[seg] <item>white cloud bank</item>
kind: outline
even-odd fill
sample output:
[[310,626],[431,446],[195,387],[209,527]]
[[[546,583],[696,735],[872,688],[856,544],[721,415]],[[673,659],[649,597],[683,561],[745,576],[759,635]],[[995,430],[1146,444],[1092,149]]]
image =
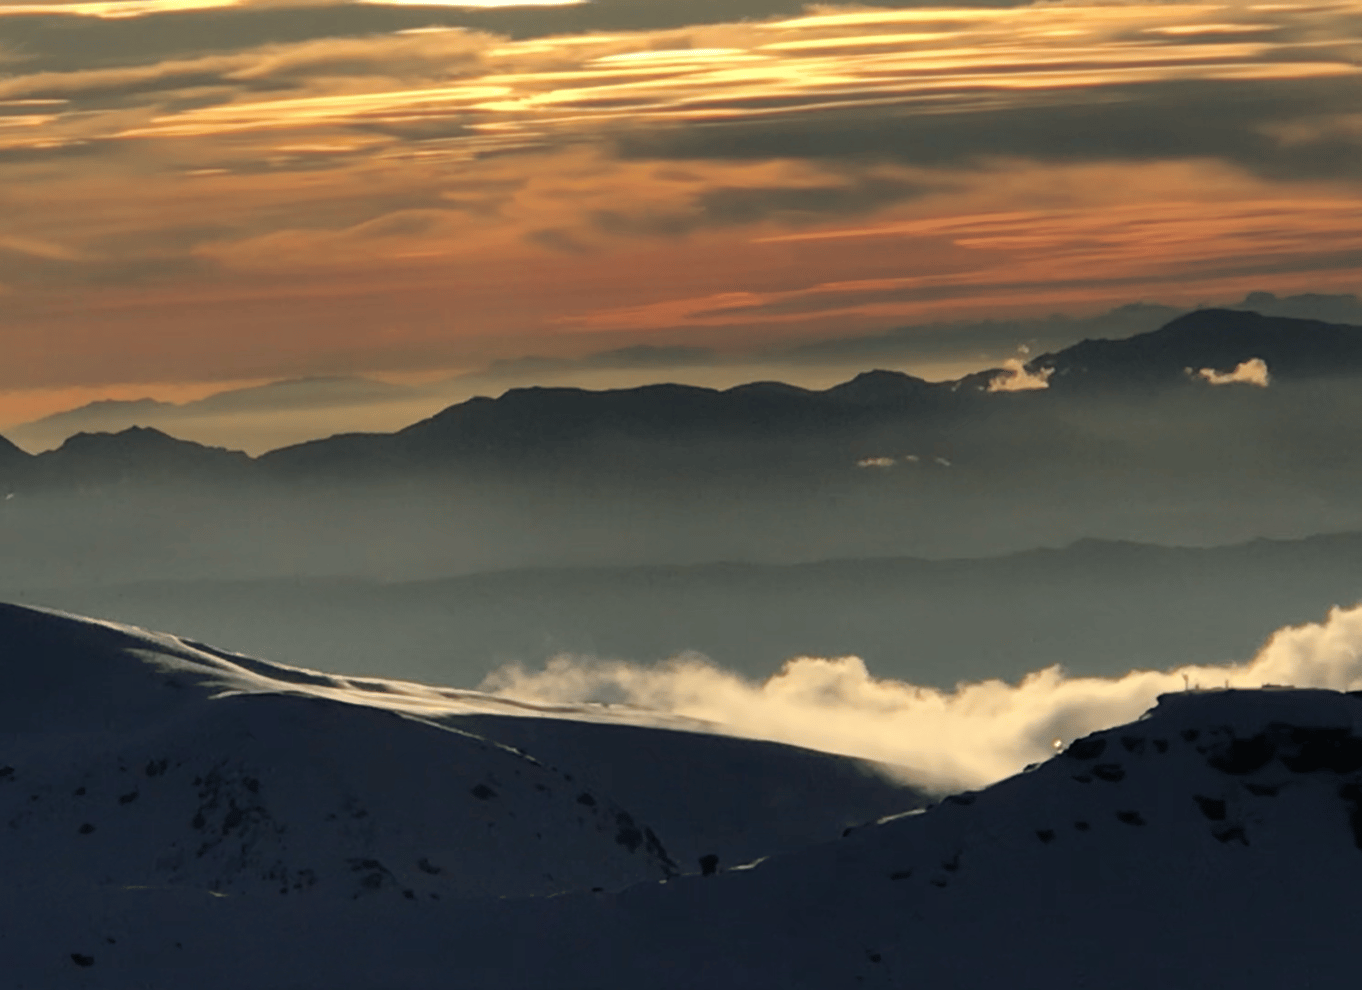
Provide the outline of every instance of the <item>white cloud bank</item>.
[[1005,361],[1003,372],[993,377],[986,388],[988,392],[1003,392],[1036,390],[1048,388],[1049,378],[1054,368],[1043,368],[1035,372],[1028,371],[1021,359],[1012,358]]
[[481,690],[538,703],[620,702],[645,709],[718,723],[733,733],[903,765],[911,782],[941,790],[984,786],[1051,755],[1056,745],[1093,731],[1137,719],[1162,694],[1194,688],[1251,688],[1272,684],[1352,690],[1362,688],[1362,606],[1331,610],[1325,622],[1281,629],[1247,663],[1188,667],[1164,671],[1133,671],[1119,678],[1068,677],[1058,665],[1034,672],[1015,685],[998,680],[960,684],[951,692],[871,676],[860,658],[795,658],[761,684],[719,668],[698,655],[681,656],[655,666],[571,657],[558,657],[539,673],[508,665],[486,678]]
[[1252,358],[1241,363],[1228,373],[1222,373],[1210,368],[1199,369],[1195,374],[1212,385],[1247,384],[1266,388],[1270,383],[1269,369],[1265,361],[1259,358]]

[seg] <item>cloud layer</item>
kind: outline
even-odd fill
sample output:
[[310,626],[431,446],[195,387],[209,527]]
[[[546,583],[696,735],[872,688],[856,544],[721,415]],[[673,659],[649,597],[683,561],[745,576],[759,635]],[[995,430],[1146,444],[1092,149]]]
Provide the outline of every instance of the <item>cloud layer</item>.
[[537,673],[510,666],[489,675],[481,689],[537,703],[608,702],[718,723],[725,731],[902,765],[910,781],[940,790],[983,786],[1045,759],[1077,736],[1136,719],[1163,694],[1191,689],[1244,688],[1277,685],[1355,690],[1362,687],[1362,608],[1333,609],[1322,623],[1281,629],[1249,661],[1157,671],[1133,671],[1120,678],[1069,677],[1057,666],[1034,672],[1015,685],[996,680],[960,684],[951,692],[873,677],[859,658],[794,658],[777,674],[760,684],[721,669],[699,656],[682,656],[655,667],[562,656]]
[[1071,4],[801,9],[787,0],[725,4],[621,0],[528,9],[394,3],[115,2],[0,5],[0,188],[11,189],[0,247],[2,389],[269,378],[363,372],[458,371],[534,353],[557,358],[640,345],[768,351],[915,322],[1096,310],[1141,296],[1188,304],[1264,286],[1277,291],[1354,289],[1362,254],[1360,2],[1308,5]]

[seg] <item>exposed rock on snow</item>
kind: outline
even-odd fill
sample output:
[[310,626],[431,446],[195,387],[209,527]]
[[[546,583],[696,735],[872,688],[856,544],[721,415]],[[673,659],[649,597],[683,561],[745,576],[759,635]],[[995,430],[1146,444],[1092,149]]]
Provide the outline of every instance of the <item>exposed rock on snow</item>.
[[[1074,741],[1061,756],[991,787],[847,830],[843,836],[742,865],[708,848],[677,877],[660,824],[585,780],[544,764],[553,732],[540,738],[538,759],[449,727],[447,708],[416,714],[422,688],[390,684],[379,707],[346,700],[362,690],[325,675],[265,665],[183,642],[24,610],[0,610],[0,642],[13,691],[4,696],[6,734],[0,738],[0,864],[9,881],[0,897],[0,957],[12,987],[308,987],[613,988],[1040,987],[1346,987],[1353,980],[1356,892],[1362,882],[1362,696],[1319,690],[1197,691],[1165,696],[1146,718]],[[671,759],[682,760],[688,733],[674,733]]]
[[[177,639],[0,605],[8,689],[0,702],[0,755],[6,770],[0,783],[0,868],[13,883],[181,886],[221,893],[262,893],[421,898],[529,895],[663,878],[678,871],[651,829],[605,797],[590,807],[579,804],[571,777],[499,743],[405,712],[361,704],[364,695],[323,675],[247,660]],[[447,864],[447,870],[421,869],[420,862]]]

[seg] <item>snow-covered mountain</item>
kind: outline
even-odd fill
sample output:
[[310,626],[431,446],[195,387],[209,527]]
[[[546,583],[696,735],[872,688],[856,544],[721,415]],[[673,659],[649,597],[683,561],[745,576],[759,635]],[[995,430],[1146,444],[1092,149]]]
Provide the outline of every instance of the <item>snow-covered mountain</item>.
[[832,838],[850,823],[925,803],[922,795],[857,760],[718,734],[709,725],[603,706],[547,707],[518,704],[488,695],[387,680],[337,677],[260,661],[167,635],[16,606],[0,605],[0,662],[7,686],[0,698],[0,864],[9,894],[0,899],[0,915],[9,916],[26,900],[57,889],[78,900],[95,891],[154,890],[316,901],[359,899],[381,902],[540,895],[610,889],[715,867]]
[[[550,712],[467,692],[319,674],[252,660],[175,638],[7,606],[0,615],[6,691],[0,698],[1,950],[7,987],[635,988],[948,987],[1351,987],[1356,893],[1362,880],[1362,696],[1319,690],[1195,691],[1165,696],[1144,719],[1073,741],[1054,759],[992,786],[826,836],[783,837],[785,851],[753,864],[687,863],[672,855],[667,832],[688,803],[693,821],[739,796],[745,784],[686,773],[687,753],[720,746],[706,758],[778,773],[831,805],[849,788],[796,751],[764,754],[695,725],[636,727],[645,714],[586,707]],[[497,731],[537,750],[537,759],[485,738]],[[764,801],[750,800],[743,814],[756,823]],[[779,814],[802,815],[798,800]]]
[[389,690],[387,682],[343,681],[248,660],[196,644],[28,610],[0,607],[6,690],[0,704],[0,816],[6,824],[0,863],[11,887],[85,884],[188,887],[220,893],[300,893],[316,885],[339,897],[394,896],[435,900],[451,896],[544,894],[592,886],[616,887],[679,872],[652,829],[605,796],[591,794],[562,772],[500,744],[421,716],[420,705],[347,703],[350,698]]
[[926,812],[895,817],[828,843],[713,878],[641,885],[611,897],[567,899],[577,904],[508,904],[475,935],[480,945],[523,924],[574,947],[548,967],[525,959],[510,965],[486,952],[463,960],[464,986],[956,987],[1241,988],[1353,986],[1357,891],[1362,878],[1362,698],[1324,690],[1191,692],[1163,698],[1149,717],[1075,741],[1048,763],[974,794],[952,796]]

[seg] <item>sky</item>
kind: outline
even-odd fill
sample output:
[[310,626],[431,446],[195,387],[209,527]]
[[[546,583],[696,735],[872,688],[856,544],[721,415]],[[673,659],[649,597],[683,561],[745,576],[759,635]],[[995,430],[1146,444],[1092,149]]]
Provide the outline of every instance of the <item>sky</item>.
[[0,5],[0,422],[14,422],[102,397],[188,400],[235,385],[306,376],[360,374],[420,383],[520,362],[631,354],[660,377],[693,354],[817,353],[818,347],[903,326],[937,328],[905,370],[941,370],[981,359],[976,341],[941,342],[943,323],[1096,313],[1143,300],[1177,307],[1240,298],[1249,291],[1355,293],[1362,261],[1362,2],[1238,3],[807,6],[786,0],[597,0],[529,5],[294,0],[34,0]]

